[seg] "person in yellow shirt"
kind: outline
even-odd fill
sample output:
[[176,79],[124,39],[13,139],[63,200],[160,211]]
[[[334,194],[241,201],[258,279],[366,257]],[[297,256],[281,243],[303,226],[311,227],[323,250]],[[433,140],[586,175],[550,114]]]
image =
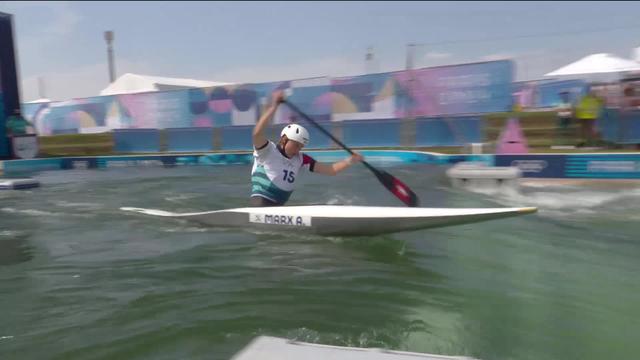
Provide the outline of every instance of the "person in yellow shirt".
[[581,125],[581,135],[583,142],[578,146],[585,145],[594,145],[596,135],[595,132],[595,123],[599,116],[602,109],[602,101],[598,98],[593,90],[589,90],[587,94],[581,98],[576,107],[576,118]]

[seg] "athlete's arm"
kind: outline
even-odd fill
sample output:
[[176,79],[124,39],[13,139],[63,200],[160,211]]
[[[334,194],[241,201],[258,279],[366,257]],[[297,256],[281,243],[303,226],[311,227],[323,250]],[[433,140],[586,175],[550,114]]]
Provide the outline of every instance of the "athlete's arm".
[[272,103],[268,108],[262,115],[255,126],[253,130],[252,136],[252,140],[254,148],[258,149],[264,147],[268,140],[266,138],[264,134],[266,128],[268,124],[272,118],[278,106],[284,99],[284,93],[281,91],[275,91],[272,96]]
[[318,162],[315,163],[314,172],[322,174],[327,175],[333,176],[344,170],[345,170],[354,164],[363,160],[363,158],[360,154],[354,153],[351,157],[331,164],[326,164]]

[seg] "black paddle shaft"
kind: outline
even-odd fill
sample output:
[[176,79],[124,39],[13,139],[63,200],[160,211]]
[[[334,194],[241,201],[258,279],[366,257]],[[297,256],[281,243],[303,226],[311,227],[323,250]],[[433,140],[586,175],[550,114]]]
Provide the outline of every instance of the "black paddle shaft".
[[[300,115],[305,118],[305,120],[309,122],[326,135],[345,150],[351,154],[355,154],[352,150],[338,139],[330,132],[325,129],[314,120],[304,113],[296,106],[284,99],[283,102]],[[362,164],[366,167],[377,175],[378,175],[375,168],[365,161],[363,159]]]
[[[390,174],[385,171],[377,169],[363,159],[362,164],[371,171],[382,184],[397,197],[408,206],[415,207],[419,205],[419,200],[416,194],[405,184]],[[327,136],[349,153],[354,155],[354,152],[347,146],[339,140],[332,134],[303,112],[298,107],[286,100],[283,100],[284,103]]]

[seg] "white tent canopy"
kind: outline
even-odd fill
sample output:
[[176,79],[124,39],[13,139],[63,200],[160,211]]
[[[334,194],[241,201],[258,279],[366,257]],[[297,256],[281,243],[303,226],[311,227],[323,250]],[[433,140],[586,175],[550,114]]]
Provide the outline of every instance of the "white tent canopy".
[[171,90],[194,88],[209,87],[228,85],[231,83],[198,80],[178,78],[173,78],[150,76],[127,73],[117,79],[107,87],[100,92],[100,96],[110,95],[125,94]]
[[544,75],[547,76],[554,76],[577,75],[607,73],[616,73],[628,71],[640,70],[640,63],[630,60],[617,57],[611,54],[603,53],[598,53],[587,56],[579,60]]

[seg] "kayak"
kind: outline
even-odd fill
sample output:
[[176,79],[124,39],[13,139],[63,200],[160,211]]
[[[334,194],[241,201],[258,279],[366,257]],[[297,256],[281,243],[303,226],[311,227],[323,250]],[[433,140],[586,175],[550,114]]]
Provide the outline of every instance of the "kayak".
[[231,360],[259,360],[292,359],[319,360],[331,359],[332,360],[477,360],[474,358],[463,356],[453,356],[412,352],[398,351],[386,349],[338,346],[303,342],[282,338],[267,336],[260,336],[255,338],[246,346],[232,357]]
[[533,207],[499,208],[423,208],[362,206],[311,205],[303,206],[254,207],[187,213],[177,213],[161,210],[130,207],[120,207],[123,211],[139,213],[150,216],[183,219],[214,227],[234,227],[270,230],[300,231],[322,235],[343,236],[357,236],[385,234],[465,224],[535,213],[538,209]]

